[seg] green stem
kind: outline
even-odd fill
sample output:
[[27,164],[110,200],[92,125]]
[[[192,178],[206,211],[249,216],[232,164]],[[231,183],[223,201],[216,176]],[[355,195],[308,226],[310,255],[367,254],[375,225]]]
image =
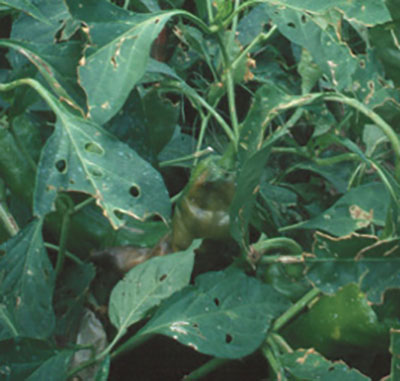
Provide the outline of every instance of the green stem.
[[320,290],[316,288],[313,288],[308,292],[275,321],[272,328],[273,331],[278,331],[303,309],[314,299],[320,294]]
[[56,265],[55,269],[55,273],[56,279],[57,279],[61,272],[64,264],[66,253],[66,245],[68,236],[68,232],[70,221],[70,219],[71,215],[69,210],[67,210],[63,216],[60,238],[59,248]]
[[85,200],[72,208],[74,209],[69,213],[74,214],[78,212],[85,207],[90,204],[94,202],[96,198],[90,197]]
[[231,360],[228,359],[214,358],[213,359],[204,364],[183,378],[185,381],[188,380],[197,380],[202,378],[208,375],[216,369],[222,366]]
[[233,71],[235,70],[241,61],[241,60],[245,58],[255,46],[262,42],[264,42],[270,38],[277,29],[277,28],[276,24],[266,33],[260,33],[237,57],[232,63],[231,66]]
[[281,367],[279,363],[276,359],[274,355],[269,346],[266,345],[262,350],[262,351],[264,355],[268,361],[270,366],[275,374],[278,380],[279,380],[283,381],[281,373]]
[[227,91],[229,112],[232,126],[235,138],[235,151],[237,150],[237,146],[239,139],[239,126],[237,114],[236,110],[235,95],[235,89],[234,80],[232,75],[232,71],[228,53],[223,40],[220,33],[218,33],[217,37],[220,48],[222,53],[224,65],[225,79],[225,83]]
[[[70,259],[74,262],[79,265],[83,265],[84,263],[82,260],[75,255],[66,250],[65,251],[65,256]],[[56,245],[49,243],[44,243],[45,247],[50,248],[48,249],[54,250],[58,252],[60,249],[60,247]]]
[[285,263],[283,264],[303,263],[304,259],[302,255],[266,255],[268,256],[263,256],[260,260],[259,264]]
[[316,164],[320,166],[327,166],[336,164],[345,161],[358,161],[360,160],[360,156],[354,153],[343,153],[345,154],[341,154],[330,157],[324,158],[315,158],[313,159]]
[[238,21],[238,13],[235,13],[235,12],[239,6],[240,0],[234,0],[234,4],[233,13],[235,14],[232,21],[232,25],[231,30],[229,35],[228,46],[228,51],[230,50],[234,42],[235,37],[237,29]]
[[201,19],[189,12],[181,10],[179,13],[188,20],[199,27],[204,33],[209,34],[213,34],[216,32],[215,31],[209,28],[207,24],[202,21]]
[[1,201],[0,204],[0,219],[3,223],[7,231],[11,237],[16,235],[19,231],[19,228],[17,223],[12,215],[9,211],[5,201]]
[[265,0],[255,0],[251,1],[248,1],[243,4],[236,9],[223,23],[223,28],[226,29],[235,17],[241,12],[247,8],[257,4],[264,3],[267,1]]
[[148,334],[140,335],[136,334],[121,345],[111,354],[111,358],[115,358],[115,357],[119,356],[128,351],[130,351],[143,344],[155,336],[152,334]]
[[179,158],[165,161],[159,163],[159,167],[162,168],[175,165],[183,162],[191,160],[200,158],[201,157],[211,153],[215,151],[210,147],[205,148],[207,149],[202,150],[198,150],[194,153],[189,155],[183,156]]
[[376,113],[365,106],[364,104],[353,98],[350,98],[338,93],[334,95],[326,94],[324,95],[324,99],[328,101],[334,101],[346,104],[358,110],[373,121],[382,131],[387,137],[391,143],[395,156],[395,177],[400,181],[400,140],[398,136],[391,126],[387,123]]
[[212,1],[214,0],[206,0],[207,6],[207,12],[210,25],[211,23],[212,25],[214,21],[214,17],[212,7]]
[[130,4],[130,0],[125,0],[123,7],[123,9],[127,10]]
[[167,88],[169,84],[171,86],[170,91],[176,91],[178,90],[184,94],[195,103],[197,102],[207,110],[211,113],[211,114],[216,120],[218,122],[233,144],[237,145],[236,138],[232,131],[230,127],[225,121],[222,117],[209,103],[194,90],[187,85],[176,81],[171,81],[166,84]]
[[270,334],[271,338],[275,341],[282,351],[288,353],[292,353],[293,351],[293,350],[283,337],[280,335],[275,333],[271,333],[273,334]]
[[278,250],[282,249],[290,254],[301,254],[303,251],[302,247],[298,243],[292,239],[284,237],[276,237],[278,238],[273,238],[265,240],[260,241],[252,245],[253,249],[265,255],[268,251],[273,250]]

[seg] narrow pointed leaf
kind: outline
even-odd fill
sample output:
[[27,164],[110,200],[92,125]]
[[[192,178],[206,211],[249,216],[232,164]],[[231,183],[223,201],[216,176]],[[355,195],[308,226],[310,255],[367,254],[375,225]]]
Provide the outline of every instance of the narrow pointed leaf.
[[37,6],[35,6],[31,0],[0,0],[0,5],[4,5],[17,10],[22,11],[31,16],[44,23],[49,23],[47,19],[40,10]]
[[67,5],[72,16],[85,23],[89,41],[79,68],[80,82],[87,95],[89,112],[90,117],[99,124],[105,123],[120,110],[132,89],[145,73],[152,44],[168,20],[173,16],[180,13],[180,11],[169,11],[161,13],[141,14],[129,12],[104,0],[88,0],[82,1],[68,0]]

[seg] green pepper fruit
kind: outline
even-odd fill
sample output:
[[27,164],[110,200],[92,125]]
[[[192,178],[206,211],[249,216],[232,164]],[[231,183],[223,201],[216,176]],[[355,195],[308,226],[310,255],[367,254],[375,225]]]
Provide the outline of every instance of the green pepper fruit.
[[173,220],[172,247],[178,250],[186,249],[190,244],[194,238],[224,239],[230,236],[229,228],[230,224],[229,213],[229,207],[234,195],[235,187],[233,175],[220,167],[213,157],[203,161],[193,170],[192,175],[182,197],[177,205],[175,209]]
[[312,305],[309,311],[301,315],[283,330],[283,335],[293,347],[313,348],[325,355],[332,357],[359,354],[364,351],[377,353],[386,351],[389,344],[388,329],[379,322],[376,314],[365,298],[358,285],[352,283],[344,287],[332,296],[322,296],[316,303]]

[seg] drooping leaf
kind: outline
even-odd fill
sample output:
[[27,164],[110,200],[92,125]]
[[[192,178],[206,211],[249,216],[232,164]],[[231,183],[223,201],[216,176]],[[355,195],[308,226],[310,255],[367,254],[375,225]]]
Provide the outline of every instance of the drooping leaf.
[[34,197],[34,214],[43,216],[53,209],[53,205],[58,191],[79,191],[92,195],[103,209],[105,214],[115,228],[123,225],[124,221],[118,217],[118,213],[124,213],[138,219],[142,219],[153,214],[158,214],[166,220],[170,215],[170,203],[168,194],[160,174],[148,163],[139,157],[136,152],[94,123],[72,114],[45,89],[35,82],[36,87],[49,103],[57,117],[57,121],[54,132],[44,146],[38,168],[37,180]]
[[143,318],[150,308],[157,306],[162,300],[184,287],[189,283],[190,277],[194,262],[194,250],[199,247],[201,240],[195,240],[191,246],[185,251],[172,254],[151,259],[137,266],[128,272],[124,278],[116,285],[111,294],[109,308],[109,315],[112,323],[122,334],[131,325]]
[[6,380],[14,381],[27,380],[30,375],[44,363],[53,357],[57,356],[57,350],[46,341],[27,339],[17,339],[16,341],[12,340],[0,341],[0,375]]
[[209,272],[198,277],[194,286],[189,286],[165,301],[147,325],[139,331],[137,335],[158,334],[166,335],[202,353],[223,358],[238,358],[243,357],[251,353],[259,347],[263,341],[272,321],[289,307],[290,303],[268,285],[262,283],[256,279],[246,276],[242,271],[232,269],[219,272]]
[[21,41],[28,41],[32,43],[42,43],[50,45],[54,44],[56,40],[56,35],[66,21],[70,18],[67,9],[63,0],[42,0],[38,1],[24,0],[19,0],[17,1],[11,0],[10,3],[29,3],[31,6],[36,8],[42,17],[40,18],[34,18],[27,14],[22,14],[13,22],[10,39]]
[[281,7],[282,8],[286,7],[293,10],[300,11],[308,11],[311,13],[323,13],[330,9],[338,9],[350,20],[358,22],[365,25],[371,26],[386,22],[391,20],[391,16],[387,7],[384,2],[372,0],[354,0],[350,2],[345,0],[333,0],[324,2],[320,2],[312,0],[269,0],[268,2]]
[[[350,86],[352,82],[352,75],[355,71],[357,67],[357,60],[350,50],[348,46],[338,38],[335,26],[331,24],[328,17],[319,16],[306,12],[307,5],[301,6],[299,3],[299,8],[292,6],[286,8],[282,8],[276,5],[269,4],[268,13],[272,20],[278,27],[280,32],[291,41],[301,46],[309,51],[314,61],[330,81],[333,86],[341,90]],[[317,3],[321,3],[321,8],[327,7],[320,2]]]
[[70,12],[73,17],[85,23],[84,29],[88,36],[88,42],[79,69],[80,82],[88,97],[89,116],[97,123],[102,124],[106,122],[120,110],[132,89],[145,73],[152,43],[157,37],[166,23],[171,17],[181,12],[177,10],[154,14],[144,14],[132,13],[104,0],[96,0],[76,1],[68,0],[66,2]]
[[50,23],[49,22],[46,17],[34,3],[30,0],[0,0],[0,5],[4,5],[17,10],[25,12],[25,13],[34,18],[46,24]]
[[389,193],[382,183],[372,182],[352,189],[343,196],[333,205],[327,210],[320,215],[296,226],[298,228],[322,230],[336,236],[342,236],[347,235],[360,229],[365,228],[373,224],[379,226],[384,226],[390,201]]
[[371,235],[360,235],[353,233],[352,235],[338,238],[333,237],[317,232],[313,246],[312,254],[304,256],[307,267],[307,278],[325,293],[332,294],[347,283],[354,283],[359,284],[361,289],[366,295],[367,299],[374,303],[380,303],[386,290],[400,287],[400,254],[398,238],[383,240]]
[[317,380],[332,381],[338,380],[345,381],[370,381],[370,379],[354,369],[349,368],[344,362],[330,362],[312,349],[308,350],[301,349],[291,353],[282,355],[279,359],[285,369],[290,380],[313,381]]
[[76,68],[80,53],[80,46],[78,43],[70,42],[62,44],[53,45],[37,43],[35,44],[7,39],[9,40],[0,40],[0,46],[11,48],[17,51],[29,60],[35,66],[58,97],[69,105],[77,109],[83,114],[82,107],[84,107],[82,91],[78,85],[76,73]]
[[45,250],[41,232],[42,224],[41,220],[35,220],[28,225],[15,236],[0,246],[0,250],[4,255],[0,261],[0,272],[2,279],[0,286],[0,332],[2,340],[15,337],[24,337],[42,339],[47,338],[54,330],[55,318],[52,306],[52,301],[54,282],[53,269]]
[[65,381],[67,378],[69,362],[73,353],[72,351],[62,351],[41,364],[39,368],[34,371],[25,381],[40,381],[44,380],[55,381]]
[[260,149],[264,136],[265,129],[270,121],[280,113],[288,109],[305,105],[314,101],[318,98],[318,95],[305,94],[301,96],[288,94],[284,90],[272,83],[268,83],[257,90],[253,103],[243,123],[240,136],[240,156],[242,161]]

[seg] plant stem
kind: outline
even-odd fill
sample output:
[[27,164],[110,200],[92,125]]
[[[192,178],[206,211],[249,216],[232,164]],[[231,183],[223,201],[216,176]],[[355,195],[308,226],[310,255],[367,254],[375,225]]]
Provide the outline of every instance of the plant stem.
[[0,204],[0,219],[3,223],[7,231],[11,237],[16,235],[19,231],[19,228],[17,223],[14,218],[9,211],[5,201],[1,201]]
[[277,319],[273,325],[272,330],[274,331],[278,331],[296,315],[302,310],[315,298],[320,294],[320,290],[316,288],[313,288],[308,292]]
[[353,98],[350,98],[342,94],[338,93],[334,95],[328,94],[323,96],[325,100],[330,101],[334,101],[346,104],[353,107],[361,112],[373,121],[382,131],[388,138],[392,145],[395,156],[395,177],[400,181],[400,139],[396,133],[388,123],[376,113],[365,106],[364,104]]
[[283,337],[281,335],[274,333],[273,332],[270,336],[279,346],[284,352],[288,353],[292,353],[293,351],[293,350]]
[[196,103],[196,101],[207,110],[211,113],[211,115],[215,118],[229,138],[234,145],[237,146],[236,138],[232,131],[230,127],[216,110],[202,97],[193,89],[184,83],[179,82],[175,81],[170,81],[166,86],[171,85],[170,91],[176,91],[178,90],[186,95],[190,99]]
[[194,153],[189,155],[186,155],[176,159],[168,160],[159,163],[159,167],[161,168],[175,165],[176,164],[195,159],[199,159],[198,158],[211,153],[215,151],[210,147],[205,148],[207,149],[202,150],[198,150]]
[[111,358],[114,358],[128,351],[130,351],[150,340],[155,335],[151,334],[147,334],[141,335],[136,334],[121,345],[111,354]]
[[[220,33],[218,33],[217,37],[220,48],[222,53],[224,65],[225,79],[225,83],[227,91],[229,112],[232,126],[235,138],[235,151],[237,150],[237,146],[239,139],[239,126],[237,114],[236,110],[235,97],[235,88],[231,65],[228,53],[223,40]],[[229,42],[228,47],[229,49]]]
[[214,21],[214,17],[212,7],[212,0],[205,0],[207,5],[207,12],[210,25],[211,23],[212,25]]
[[123,9],[127,10],[130,4],[130,0],[125,0],[123,7]]
[[70,212],[71,214],[71,215],[76,213],[82,209],[86,206],[94,202],[96,198],[90,197],[85,200],[77,205],[72,208],[74,209]]
[[213,358],[213,359],[204,364],[183,378],[183,380],[197,380],[202,378],[206,376],[216,369],[222,366],[231,360],[227,359],[217,358]]
[[275,25],[271,27],[271,29],[266,33],[261,33],[255,38],[253,40],[235,59],[232,63],[231,66],[233,71],[236,69],[241,60],[245,58],[255,46],[262,42],[264,42],[270,38],[277,29],[277,25]]
[[286,379],[282,379],[281,367],[279,363],[276,359],[272,351],[269,346],[265,345],[265,346],[262,350],[262,351],[264,355],[267,359],[269,363],[269,364],[276,376],[278,380],[282,381]]
[[[65,251],[65,256],[70,259],[74,262],[79,265],[83,265],[84,263],[82,260],[75,255],[66,250]],[[60,250],[59,246],[49,243],[46,242],[44,245],[48,248],[52,250],[58,251]]]
[[70,215],[70,210],[66,210],[63,216],[62,222],[60,239],[59,248],[56,265],[55,268],[55,272],[56,280],[60,274],[62,270],[65,259],[66,251],[66,244],[68,236],[68,232],[71,213]]
[[273,238],[265,240],[260,241],[252,245],[252,246],[256,251],[260,251],[264,256],[268,251],[273,250],[283,249],[285,252],[289,252],[291,254],[301,254],[303,251],[302,247],[298,243],[292,239],[284,237],[276,237],[278,238]]

